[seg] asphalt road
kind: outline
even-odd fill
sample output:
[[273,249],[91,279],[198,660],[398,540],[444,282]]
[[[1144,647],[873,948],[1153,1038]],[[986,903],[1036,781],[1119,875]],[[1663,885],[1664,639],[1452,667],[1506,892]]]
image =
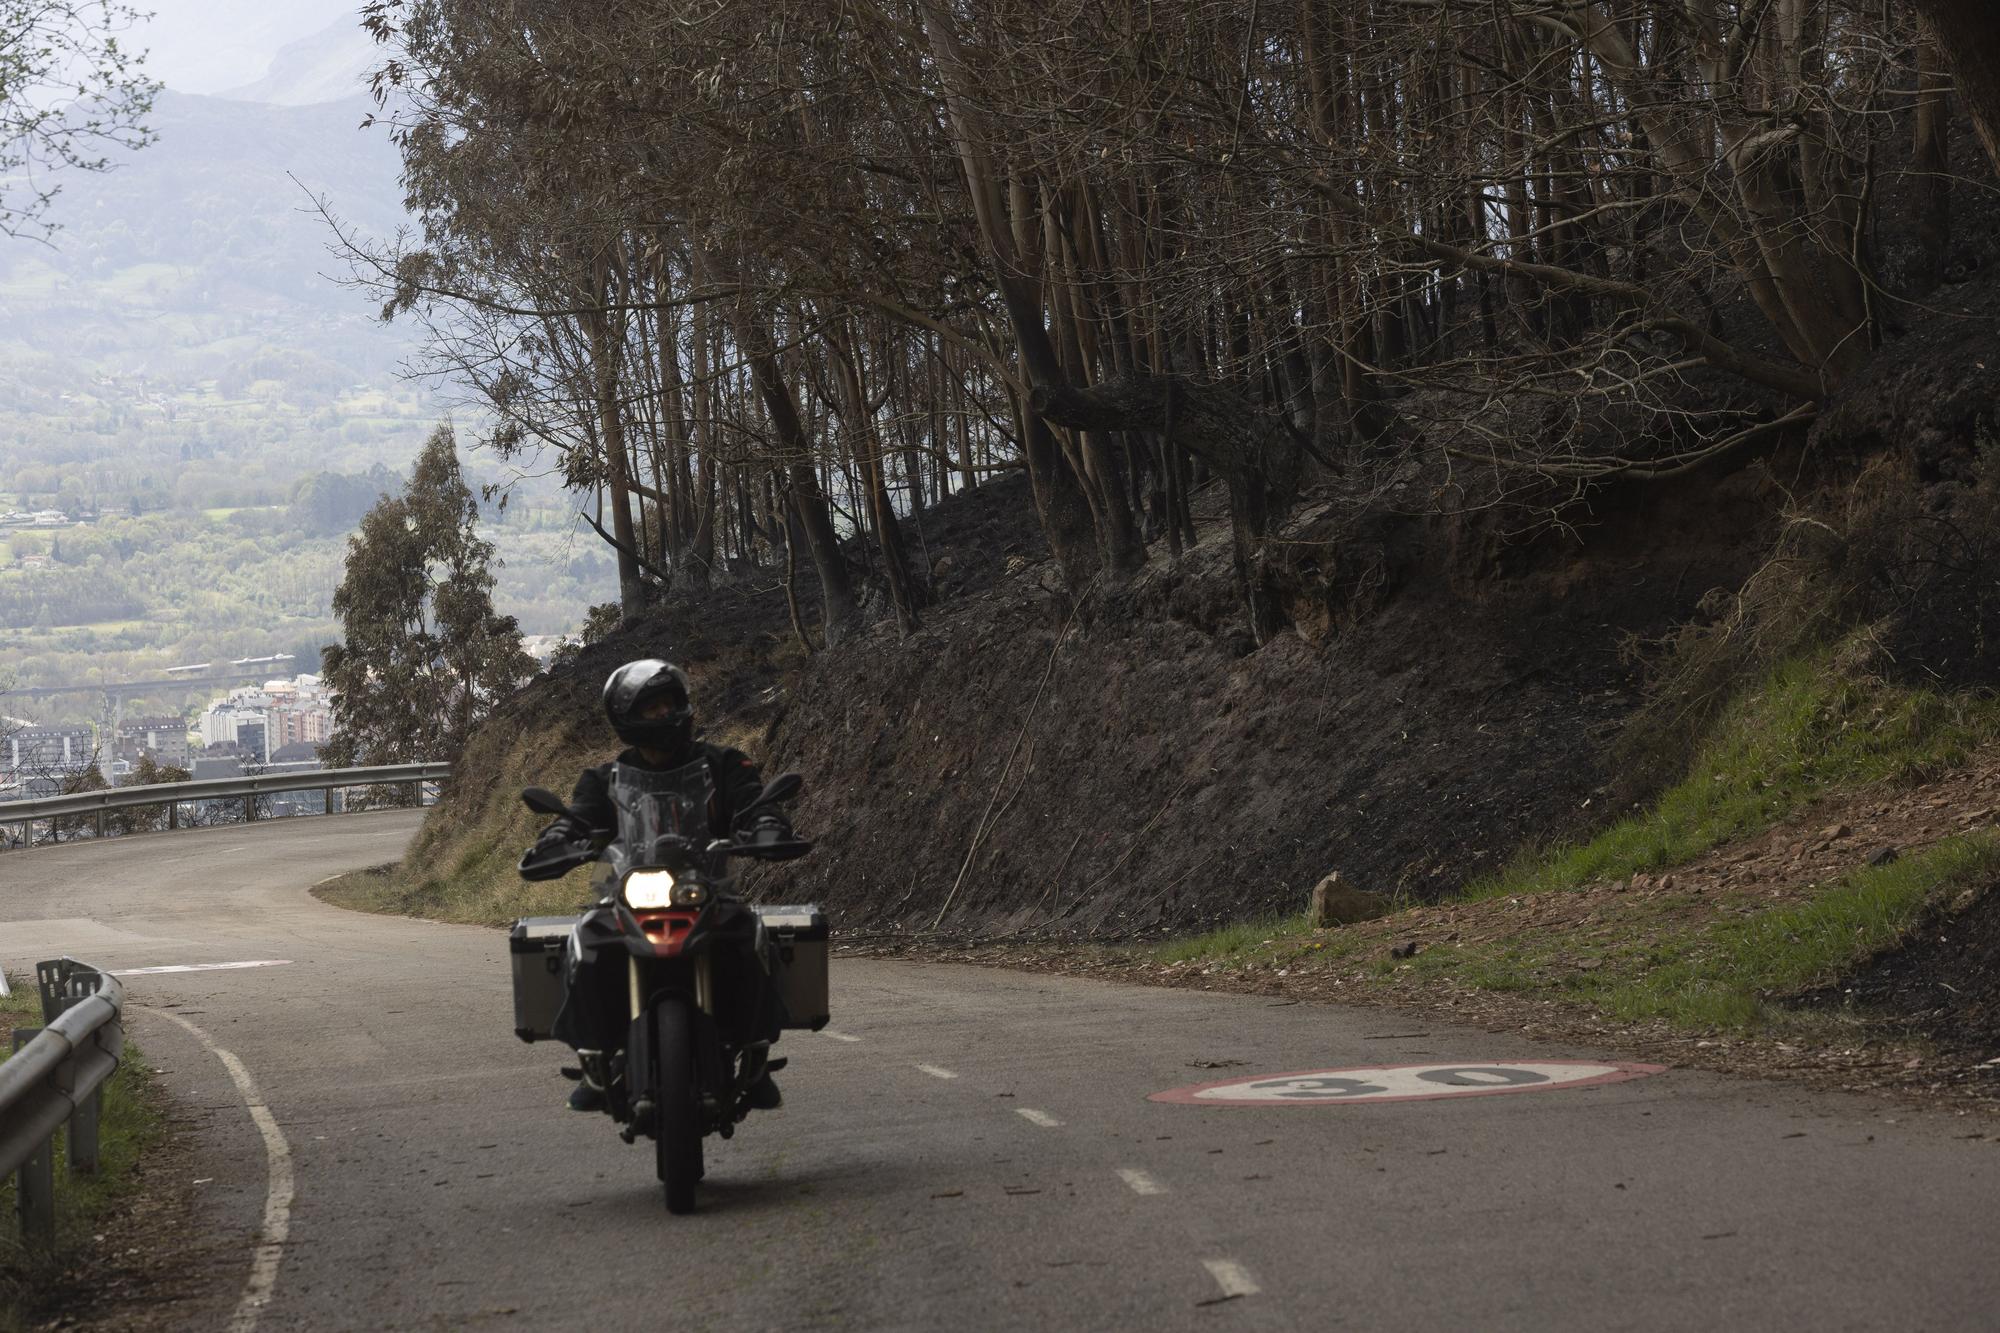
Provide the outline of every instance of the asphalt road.
[[196,1161],[218,1294],[184,1321],[197,1328],[1002,1328],[1988,1329],[2000,1310],[2000,1148],[1968,1120],[1682,1070],[1601,1087],[1375,1105],[1235,1107],[1160,1104],[1147,1094],[1219,1078],[1362,1064],[1607,1057],[1397,1015],[962,968],[835,959],[832,1032],[787,1036],[786,1107],[710,1148],[702,1211],[684,1219],[665,1214],[647,1145],[623,1146],[605,1119],[566,1112],[558,1048],[515,1040],[503,933],[346,913],[307,895],[322,876],[397,857],[416,817],[394,813],[191,832],[0,856],[0,961],[11,970],[64,951],[112,969],[283,960],[281,966],[129,976],[135,1036],[199,1126]]

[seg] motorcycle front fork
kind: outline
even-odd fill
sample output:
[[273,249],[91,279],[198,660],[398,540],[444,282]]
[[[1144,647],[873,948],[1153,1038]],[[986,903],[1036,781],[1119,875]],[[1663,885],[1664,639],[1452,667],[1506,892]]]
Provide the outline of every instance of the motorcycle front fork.
[[[650,1029],[640,1023],[649,1003],[649,990],[639,958],[628,955],[629,1001],[630,1030]],[[649,1089],[633,1088],[631,1092],[632,1118],[621,1134],[629,1144],[641,1133],[651,1133],[651,1119],[655,1110]],[[704,952],[692,962],[696,1005],[704,1015],[712,1017],[714,1008],[712,958]],[[733,1134],[733,1120],[713,1098],[705,1096],[711,1116],[720,1122],[718,1127],[725,1139]],[[712,1070],[702,1081],[707,1086],[730,1085],[728,1070]],[[715,1054],[711,1044],[698,1041],[698,1058],[705,1064],[713,1064]],[[631,1067],[630,1053],[626,1053],[625,1068]],[[644,1061],[650,1069],[651,1057],[649,1052]],[[737,1100],[733,1087],[729,1101]]]
[[[705,952],[694,960],[695,997],[698,1008],[705,1014],[712,1016],[714,1011],[713,996],[712,959]],[[629,1020],[637,1020],[645,1010],[647,998],[640,961],[637,957],[628,955],[629,995]]]

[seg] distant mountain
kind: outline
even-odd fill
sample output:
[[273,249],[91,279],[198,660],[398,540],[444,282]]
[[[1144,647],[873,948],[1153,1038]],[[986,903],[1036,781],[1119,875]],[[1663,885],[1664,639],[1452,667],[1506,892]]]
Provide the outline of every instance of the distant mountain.
[[223,98],[288,106],[303,106],[349,99],[365,89],[368,72],[383,60],[383,52],[350,16],[345,16],[320,32],[282,47],[272,59],[267,75],[257,81],[219,94]]
[[139,27],[124,44],[147,51],[146,71],[162,78],[171,90],[209,95],[259,78],[270,65],[271,53],[287,42],[331,24],[357,30],[362,0],[148,0],[138,8],[155,11],[155,19]]
[[[164,92],[152,117],[160,139],[108,174],[66,176],[52,214],[62,226],[51,245],[0,242],[0,362],[74,377],[147,373],[187,380],[212,379],[245,353],[283,353],[324,365],[312,373],[353,382],[388,378],[407,346],[402,330],[379,325],[366,298],[337,284],[347,267],[326,252],[331,235],[313,205],[323,195],[343,219],[376,236],[392,234],[403,219],[397,154],[383,131],[358,128],[371,106],[364,95],[314,105],[290,107]],[[0,376],[0,407],[9,387]]]

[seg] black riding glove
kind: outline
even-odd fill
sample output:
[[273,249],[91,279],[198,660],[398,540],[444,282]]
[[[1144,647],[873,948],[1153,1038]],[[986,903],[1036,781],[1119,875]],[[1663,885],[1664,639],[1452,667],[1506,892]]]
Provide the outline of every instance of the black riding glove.
[[533,847],[534,853],[545,853],[562,847],[576,840],[577,835],[568,820],[559,818],[542,832],[537,838]]

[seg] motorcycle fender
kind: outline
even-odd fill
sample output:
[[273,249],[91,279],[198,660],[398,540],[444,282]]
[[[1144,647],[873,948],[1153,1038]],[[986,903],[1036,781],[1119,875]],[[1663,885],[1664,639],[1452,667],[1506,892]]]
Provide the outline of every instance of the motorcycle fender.
[[694,939],[701,914],[699,910],[664,910],[633,913],[633,924],[636,929],[628,932],[629,949],[636,956],[668,960],[678,958],[687,952]]

